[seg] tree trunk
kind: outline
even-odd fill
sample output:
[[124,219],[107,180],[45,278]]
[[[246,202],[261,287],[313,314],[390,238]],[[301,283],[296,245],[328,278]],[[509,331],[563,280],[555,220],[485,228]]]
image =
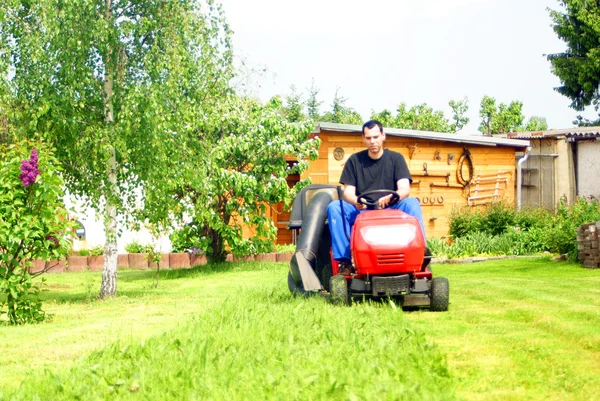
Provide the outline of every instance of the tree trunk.
[[[103,213],[106,238],[104,256],[104,266],[101,287],[99,297],[103,298],[116,295],[117,287],[117,210],[114,199],[118,199],[116,152],[111,140],[108,171],[109,191],[109,196],[106,196],[106,201],[105,212]],[[105,105],[105,122],[109,132],[113,132],[114,115],[113,104],[114,64],[111,59],[114,52],[109,49],[105,62],[106,74],[104,83]],[[108,22],[112,19],[112,7],[111,0],[105,0],[105,15]]]
[[225,262],[227,254],[224,248],[224,242],[222,236],[219,232],[212,228],[207,227],[205,230],[204,235],[211,239],[211,247],[207,251],[206,256],[210,263],[216,263]]

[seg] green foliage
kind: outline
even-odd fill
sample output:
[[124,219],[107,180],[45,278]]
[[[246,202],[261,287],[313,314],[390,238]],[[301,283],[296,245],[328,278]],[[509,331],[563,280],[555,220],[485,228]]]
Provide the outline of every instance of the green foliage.
[[322,115],[320,121],[327,122],[345,124],[363,125],[363,120],[359,113],[346,105],[347,98],[343,97],[339,94],[339,88],[336,88],[336,90],[332,104],[332,110]]
[[483,224],[484,216],[478,209],[474,209],[466,206],[461,208],[453,208],[450,215],[449,234],[453,237],[457,238],[466,236],[469,233],[483,231]]
[[547,251],[552,253],[567,254],[570,260],[575,261],[577,256],[576,230],[581,224],[600,220],[600,207],[597,201],[589,202],[583,198],[579,198],[576,203],[570,206],[561,200],[555,214],[541,207],[535,208],[529,207],[517,212],[509,204],[498,202],[490,205],[484,210],[471,209],[467,207],[453,210],[450,219],[450,233],[454,241],[451,246],[435,242],[431,243],[432,251],[435,255],[441,254],[449,256],[453,255],[457,257],[472,256],[480,254],[509,255],[523,255]]
[[523,103],[520,101],[513,101],[507,105],[503,103],[496,105],[495,97],[483,96],[480,106],[480,112],[481,122],[479,127],[479,131],[489,135],[494,134],[523,131],[523,121],[525,117],[522,112]]
[[173,232],[170,236],[173,252],[197,252],[201,250],[203,251],[209,248],[210,244],[209,239],[203,235],[204,230],[196,222],[192,222]]
[[552,72],[561,80],[561,86],[554,89],[572,101],[570,107],[581,112],[586,106],[593,105],[598,111],[598,104],[600,80],[600,53],[598,49],[598,42],[600,38],[600,32],[598,28],[600,21],[600,8],[596,3],[583,0],[565,0],[561,2],[561,10],[549,10],[550,15],[553,22],[553,28],[558,37],[565,42],[567,48],[564,52],[547,55],[551,64]]
[[425,103],[414,106],[408,109],[405,103],[401,103],[397,110],[397,115],[395,119],[395,127],[417,130],[421,130],[439,132],[450,132],[449,121],[444,116],[443,112],[441,111],[434,110]]
[[285,105],[283,108],[283,112],[285,117],[287,121],[292,122],[299,122],[305,120],[307,117],[303,113],[304,106],[304,102],[302,99],[302,95],[298,93],[295,86],[291,84],[290,89],[290,93],[285,98]]
[[564,254],[568,254],[569,260],[573,261],[577,260],[577,253],[576,230],[581,224],[591,222],[600,221],[600,206],[597,200],[590,202],[583,198],[578,198],[576,203],[569,207],[562,198],[558,206],[557,212],[546,228],[546,241],[554,252]]
[[524,128],[524,131],[544,131],[548,129],[546,118],[542,117],[532,116],[528,121]]
[[449,127],[449,132],[455,133],[461,130],[465,126],[469,123],[470,119],[465,115],[468,111],[468,98],[466,97],[462,100],[456,101],[452,100],[448,103],[452,110],[452,122]]
[[452,119],[452,123],[445,117],[443,111],[439,110],[435,110],[425,103],[413,106],[409,108],[405,103],[401,103],[398,107],[395,117],[392,112],[388,110],[384,110],[378,113],[373,112],[370,118],[380,121],[384,127],[388,127],[439,132],[450,132],[454,133],[460,130],[468,123],[469,119],[465,115],[468,110],[468,100],[465,96],[465,100],[453,101],[448,102],[453,114]]
[[308,98],[306,102],[307,114],[309,119],[313,121],[320,121],[321,117],[320,116],[320,107],[323,102],[316,99],[320,90],[316,86],[313,78],[311,82],[311,86],[308,90]]
[[296,251],[296,245],[290,244],[275,244],[275,251],[279,253],[294,252]]
[[[181,213],[192,217],[194,222],[187,232],[178,233],[174,238],[178,249],[201,248],[212,262],[225,260],[228,249],[237,257],[271,251],[277,230],[267,213],[267,208],[280,202],[289,204],[293,198],[294,190],[289,188],[286,179],[289,174],[300,174],[308,168],[309,161],[317,157],[320,140],[311,136],[314,127],[311,122],[289,123],[279,113],[279,105],[271,103],[265,106],[254,100],[232,96],[221,99],[214,116],[210,116],[197,128],[202,134],[188,143],[190,153],[189,162],[177,169],[182,180],[174,180],[170,196],[179,200],[183,207]],[[252,229],[252,235],[244,236],[244,227]],[[300,181],[297,185],[304,185],[306,181]]]
[[129,242],[131,243],[126,244],[124,248],[127,253],[147,253],[149,248],[151,248],[147,245],[144,245],[134,240],[135,241]]
[[104,254],[105,248],[103,245],[97,245],[89,250],[88,252],[90,256],[100,256]]
[[[24,136],[32,137],[39,131],[54,145],[69,192],[92,205],[104,219],[107,242],[108,271],[101,287],[101,297],[115,295],[117,234],[124,224],[143,222],[163,228],[171,224],[173,214],[180,212],[181,206],[169,191],[182,177],[177,173],[190,157],[189,139],[202,137],[199,126],[210,115],[216,126],[221,117],[209,110],[231,93],[230,82],[233,76],[230,31],[220,7],[212,1],[200,2],[194,0],[138,2],[75,0],[57,3],[52,0],[38,0],[26,3],[10,0],[3,3],[0,20],[0,88],[10,88],[8,115],[10,126],[21,127]],[[195,156],[210,152],[209,148],[196,147]]]
[[[32,282],[32,276],[28,271],[34,259],[41,259],[45,261],[65,258],[69,249],[74,225],[69,219],[63,201],[63,184],[53,150],[40,141],[33,143],[15,140],[11,145],[0,144],[0,232],[0,315],[7,315],[10,324],[34,323],[44,320],[45,316],[39,298],[40,286]],[[37,150],[38,158],[35,162],[35,172],[28,179],[24,175],[24,166],[34,159],[32,148]]]

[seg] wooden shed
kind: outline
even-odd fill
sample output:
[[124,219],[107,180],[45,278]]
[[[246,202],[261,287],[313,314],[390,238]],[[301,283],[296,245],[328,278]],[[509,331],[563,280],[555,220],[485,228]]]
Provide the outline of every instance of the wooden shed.
[[[384,128],[386,135],[385,148],[400,152],[405,158],[412,176],[411,195],[419,199],[422,207],[427,238],[438,238],[449,234],[449,217],[454,207],[483,205],[501,199],[515,204],[515,156],[517,152],[524,152],[529,145],[529,141],[476,135],[471,136],[455,134],[388,128]],[[313,183],[338,184],[344,164],[350,155],[365,149],[362,140],[361,125],[319,123],[313,133],[322,140],[318,159],[312,162],[309,169],[303,174],[302,178],[310,177]],[[278,243],[293,243],[293,233],[285,229],[290,216],[286,213],[272,215],[279,230]]]

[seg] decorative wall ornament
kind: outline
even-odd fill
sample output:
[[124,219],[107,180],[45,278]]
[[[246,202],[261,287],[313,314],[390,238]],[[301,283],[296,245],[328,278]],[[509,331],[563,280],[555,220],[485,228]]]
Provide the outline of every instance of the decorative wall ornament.
[[341,147],[336,147],[333,152],[334,159],[337,161],[340,161],[344,159],[345,153],[344,149]]
[[418,145],[416,143],[413,145],[408,145],[407,147],[409,150],[409,159],[412,159],[415,151],[417,149]]

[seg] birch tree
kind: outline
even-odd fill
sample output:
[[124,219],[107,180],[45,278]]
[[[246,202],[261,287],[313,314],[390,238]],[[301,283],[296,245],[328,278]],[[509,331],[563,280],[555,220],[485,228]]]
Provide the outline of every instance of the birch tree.
[[[140,216],[163,221],[169,218],[169,212],[180,207],[169,193],[175,181],[184,177],[176,172],[186,159],[190,139],[198,132],[195,128],[206,115],[206,109],[230,92],[229,81],[232,75],[229,29],[220,8],[211,1],[113,0],[36,0],[28,1],[4,0],[5,5],[0,10],[0,75],[12,98],[8,117],[12,123],[25,129],[27,135],[41,135],[53,144],[62,163],[66,185],[70,193],[83,199],[104,217],[106,235],[105,262],[100,293],[100,298],[115,295],[117,290],[117,239],[120,226]],[[151,214],[143,212],[149,208],[164,212]]]

